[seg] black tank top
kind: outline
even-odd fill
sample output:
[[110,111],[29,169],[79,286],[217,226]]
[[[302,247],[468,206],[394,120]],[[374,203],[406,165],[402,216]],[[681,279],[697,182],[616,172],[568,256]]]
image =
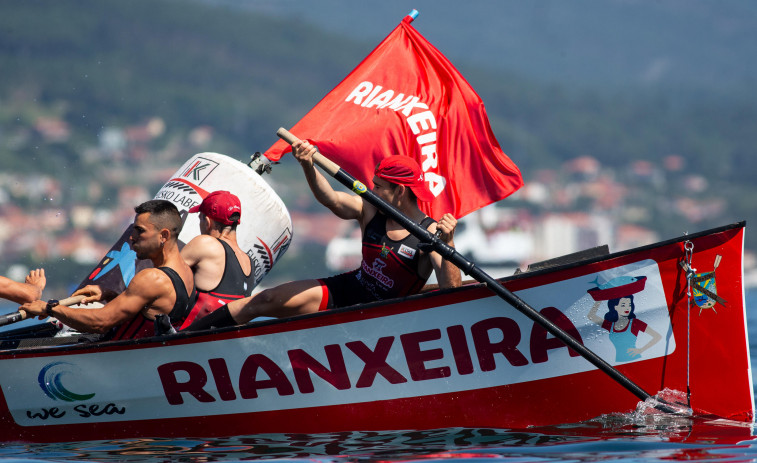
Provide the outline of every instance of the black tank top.
[[[187,317],[192,306],[197,298],[197,293],[194,289],[189,295],[183,281],[176,271],[168,267],[159,267],[158,269],[162,271],[168,276],[172,283],[176,297],[175,303],[171,311],[168,315],[172,325],[177,329]],[[147,319],[141,310],[134,318],[114,328],[111,335],[105,338],[109,340],[134,339],[147,337],[155,335],[154,326],[154,320]]]
[[[411,234],[398,241],[390,239],[387,235],[386,227],[387,217],[378,212],[366,227],[363,237],[361,267],[356,275],[364,288],[380,300],[403,296],[418,292],[429,278],[431,270],[422,275],[419,270],[421,252],[419,248],[419,239]],[[419,224],[426,229],[434,220],[427,216]]]
[[[218,285],[214,289],[206,292],[222,297],[229,297],[238,298],[250,296],[254,286],[254,265],[252,260],[248,255],[247,257],[250,261],[250,275],[245,275],[234,251],[229,244],[219,239],[218,240],[224,248],[225,254],[225,266],[222,278]],[[197,290],[202,293],[207,291]]]
[[181,325],[181,329],[187,327],[195,320],[206,316],[230,301],[250,296],[255,285],[254,264],[250,256],[250,274],[246,276],[231,246],[222,240],[218,239],[224,248],[225,256],[225,265],[223,275],[218,285],[213,289],[209,291],[197,290],[198,297],[189,314]]

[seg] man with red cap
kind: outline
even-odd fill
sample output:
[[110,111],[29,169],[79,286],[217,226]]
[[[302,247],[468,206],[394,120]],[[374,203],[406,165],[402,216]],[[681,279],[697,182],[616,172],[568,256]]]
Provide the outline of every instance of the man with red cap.
[[199,298],[181,328],[188,326],[197,318],[202,318],[228,302],[250,296],[255,283],[254,267],[251,259],[237,244],[236,229],[241,219],[241,203],[238,197],[227,191],[216,191],[207,195],[200,204],[189,209],[189,213],[199,213],[200,227],[201,233],[183,247],[181,254],[194,273],[194,280]]
[[[203,320],[199,320],[189,329],[204,329],[243,323],[260,316],[281,318],[413,294],[421,290],[433,270],[442,289],[461,285],[461,274],[459,269],[436,252],[425,252],[419,248],[419,240],[392,219],[386,216],[358,195],[334,190],[328,181],[314,166],[312,158],[317,149],[305,140],[292,145],[294,155],[300,163],[315,198],[340,218],[358,220],[363,236],[361,267],[353,271],[323,279],[293,281],[263,291],[251,297],[231,302]],[[457,220],[450,214],[446,214],[437,222],[424,214],[418,206],[418,201],[429,201],[434,198],[423,180],[423,172],[412,158],[396,155],[381,160],[375,171],[373,192],[412,220],[427,228],[431,233],[440,232],[439,238],[450,246],[454,246],[453,238]]]

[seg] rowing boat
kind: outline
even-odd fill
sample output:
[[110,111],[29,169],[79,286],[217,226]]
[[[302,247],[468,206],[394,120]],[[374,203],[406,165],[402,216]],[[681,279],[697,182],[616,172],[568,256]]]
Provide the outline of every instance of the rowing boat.
[[[492,293],[487,285],[472,282],[456,289],[436,290],[404,298],[279,320],[254,321],[243,326],[193,333],[185,332],[142,340],[45,345],[45,340],[14,337],[0,345],[0,441],[41,442],[139,437],[222,436],[268,433],[433,429],[450,427],[511,428],[578,422],[605,414],[632,412],[640,406],[638,398],[538,324]],[[751,423],[755,414],[742,280],[744,223],[737,223],[634,249],[562,263],[496,280],[636,384],[658,397],[675,397],[690,413]],[[622,307],[632,297],[634,318],[624,319]],[[621,316],[616,322],[608,315],[598,324],[595,318],[610,312],[611,304]]]

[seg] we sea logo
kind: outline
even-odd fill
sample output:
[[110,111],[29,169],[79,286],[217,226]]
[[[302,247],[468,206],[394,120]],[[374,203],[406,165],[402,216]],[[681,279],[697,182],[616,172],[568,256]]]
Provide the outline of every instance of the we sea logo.
[[91,401],[96,394],[87,390],[86,376],[78,366],[67,362],[53,362],[43,366],[38,375],[38,383],[43,392],[52,400],[64,402],[64,404],[51,406],[47,405],[40,408],[27,409],[25,413],[27,419],[31,421],[50,419],[59,424],[101,419],[107,420],[110,415],[124,415],[127,407],[111,402]]
[[59,400],[68,402],[79,401],[85,401],[94,397],[96,393],[80,393],[69,390],[64,384],[64,378],[69,377],[73,377],[77,371],[75,366],[66,362],[53,362],[43,367],[40,371],[38,378],[39,385],[45,394],[53,400]]

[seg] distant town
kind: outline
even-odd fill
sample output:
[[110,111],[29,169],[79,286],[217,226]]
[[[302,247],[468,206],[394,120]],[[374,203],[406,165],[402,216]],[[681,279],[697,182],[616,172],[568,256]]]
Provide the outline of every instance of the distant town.
[[[608,168],[591,156],[579,156],[563,164],[524,175],[526,186],[509,198],[475,212],[461,220],[456,237],[456,248],[476,263],[499,274],[525,269],[529,264],[605,244],[611,252],[633,248],[676,236],[664,236],[648,224],[660,216],[682,224],[677,234],[700,231],[725,212],[726,202],[710,189],[706,177],[687,173],[684,157],[672,153],[656,162],[631,161],[622,172]],[[133,220],[133,206],[153,197],[165,181],[194,153],[214,150],[214,129],[201,126],[166,142],[166,123],[157,117],[133,126],[103,128],[98,137],[98,144],[82,151],[79,156],[90,169],[76,173],[76,185],[65,184],[54,174],[0,172],[0,273],[21,281],[30,267],[44,265],[53,279],[67,279],[66,285],[76,284],[97,264]],[[286,169],[285,162],[263,176],[284,199],[294,223],[294,241],[282,260],[317,261],[334,274],[359,265],[359,231],[315,203],[304,182],[282,188],[276,170]],[[33,126],[6,130],[0,142],[4,150],[17,151],[31,143],[53,145],[67,143],[72,134],[64,120],[48,116],[38,118]],[[287,272],[272,271],[270,284],[284,280],[325,276],[304,273],[320,266],[289,265]],[[757,285],[756,256],[748,250],[745,257],[746,285]],[[53,276],[59,267],[67,269],[64,275]],[[243,157],[225,153],[246,162]],[[71,274],[72,267],[82,274]]]

